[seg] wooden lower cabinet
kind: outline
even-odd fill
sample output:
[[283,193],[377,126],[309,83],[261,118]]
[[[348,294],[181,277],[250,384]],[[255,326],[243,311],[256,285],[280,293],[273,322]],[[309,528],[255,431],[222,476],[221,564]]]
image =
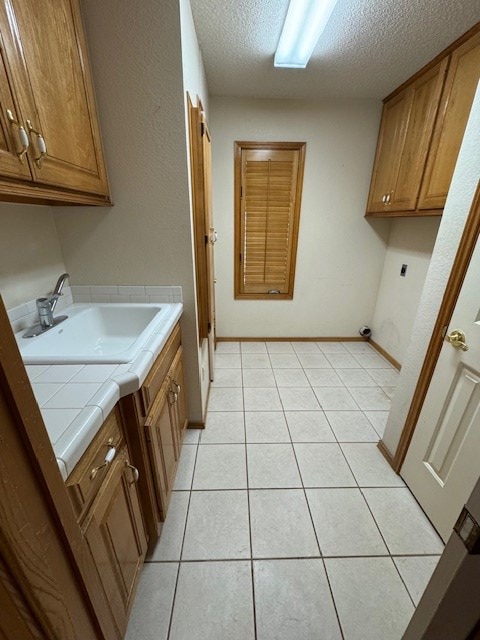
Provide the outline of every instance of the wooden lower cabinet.
[[180,449],[184,436],[187,425],[187,408],[185,392],[184,372],[183,363],[183,348],[180,346],[168,374],[170,381],[170,388],[173,395],[172,401],[170,405],[171,420],[173,421],[178,444],[178,451]]
[[163,521],[167,512],[169,500],[173,486],[179,453],[178,437],[175,423],[172,419],[171,407],[175,403],[173,390],[171,390],[170,381],[167,379],[158,394],[150,414],[145,423],[145,435],[148,446],[149,455],[160,516]]
[[136,473],[130,464],[126,447],[124,447],[114,461],[86,517],[84,524],[84,534],[92,555],[95,561],[100,578],[117,627],[119,638],[124,636],[139,574],[143,564],[147,548],[147,542],[136,487]]
[[187,422],[187,406],[184,380],[183,355],[179,325],[177,325],[153,365],[140,390],[121,399],[120,403],[127,441],[135,466],[139,468],[140,476],[138,486],[142,510],[150,546],[153,546],[161,531],[161,524],[166,518],[170,496],[172,491],[183,439]]

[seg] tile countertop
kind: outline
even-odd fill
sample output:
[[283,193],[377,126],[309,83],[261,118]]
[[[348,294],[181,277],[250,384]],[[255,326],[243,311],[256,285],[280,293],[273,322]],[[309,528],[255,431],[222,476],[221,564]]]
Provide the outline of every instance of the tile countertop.
[[40,408],[62,475],[65,480],[71,473],[99,429],[120,398],[136,391],[141,387],[154,361],[161,351],[183,312],[183,305],[179,303],[168,304],[171,309],[164,323],[149,335],[137,356],[131,362],[124,364],[102,364],[26,365],[26,369],[32,385],[33,391]]

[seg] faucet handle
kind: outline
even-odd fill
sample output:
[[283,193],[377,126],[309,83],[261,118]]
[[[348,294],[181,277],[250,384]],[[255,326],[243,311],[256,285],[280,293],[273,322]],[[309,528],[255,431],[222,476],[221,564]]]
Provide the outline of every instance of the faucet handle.
[[39,318],[39,322],[42,327],[50,327],[54,324],[51,300],[52,299],[43,297],[36,300],[36,304]]

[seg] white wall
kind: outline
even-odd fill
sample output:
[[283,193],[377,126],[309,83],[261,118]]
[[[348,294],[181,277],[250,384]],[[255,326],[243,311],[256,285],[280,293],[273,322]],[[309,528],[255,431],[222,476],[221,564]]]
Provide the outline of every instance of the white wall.
[[383,442],[391,453],[395,453],[412,399],[431,336],[464,227],[480,177],[480,146],[478,142],[480,134],[480,88],[472,108],[440,226],[413,328],[411,339],[409,343],[383,438]]
[[[401,364],[409,342],[412,328],[417,312],[419,302],[440,222],[440,218],[400,218],[393,220],[388,245],[379,291],[372,323],[372,339]],[[403,264],[408,264],[405,278],[399,275]]]
[[193,103],[196,104],[196,97],[200,96],[205,111],[208,115],[209,99],[207,81],[204,67],[193,20],[193,17],[189,0],[180,0],[181,36],[182,46],[183,79],[185,94],[189,92]]
[[[185,106],[185,126],[187,133],[189,129],[189,119],[187,97],[187,92],[194,106],[197,106],[197,97],[201,100],[204,110],[208,115],[208,90],[205,71],[201,54],[199,47],[189,0],[180,0],[183,81]],[[205,338],[199,348],[199,374],[201,385],[202,409],[205,414],[209,385],[208,342]],[[190,156],[189,136],[186,135],[186,150],[188,161],[188,173],[189,197],[191,217],[193,216],[191,185]],[[192,244],[192,253],[195,250]]]
[[201,420],[202,416],[195,306],[194,275],[187,161],[179,2],[162,3],[154,0],[133,3],[128,0],[83,0],[82,5],[99,109],[99,115],[114,208],[64,207],[55,212],[55,218],[65,261],[73,284],[173,284],[182,286],[185,312],[182,321],[190,420]]
[[[382,220],[366,221],[364,217],[381,111],[381,103],[376,101],[329,101],[315,102],[218,98],[213,96],[210,101],[210,124],[213,142],[213,213],[219,239],[215,250],[217,334],[222,337],[242,336],[303,337],[336,336],[356,336],[360,326],[371,323],[385,254],[389,222]],[[292,301],[235,301],[233,288],[234,240],[233,184],[233,144],[235,140],[254,141],[307,141],[307,146],[294,297]]]
[[0,293],[7,308],[11,308],[35,298],[43,296],[52,291],[59,275],[66,270],[54,222],[54,218],[51,207],[0,203]]

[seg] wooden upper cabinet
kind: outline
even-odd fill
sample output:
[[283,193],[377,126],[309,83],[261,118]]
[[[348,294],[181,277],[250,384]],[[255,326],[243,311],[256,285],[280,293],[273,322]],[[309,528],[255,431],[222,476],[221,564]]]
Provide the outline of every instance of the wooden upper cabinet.
[[447,66],[446,58],[398,94],[385,103],[379,137],[367,212],[374,213],[382,212],[386,215],[400,211],[413,211],[416,207],[423,173]]
[[441,101],[419,200],[419,209],[442,209],[444,206],[475,93],[480,77],[480,33],[477,33],[454,51],[451,56],[449,69]]
[[2,37],[0,32],[0,155],[0,171],[2,175],[12,178],[31,180],[31,173],[28,160],[22,152],[25,147],[25,138],[27,134],[25,128],[20,124],[18,111],[13,97],[13,93],[9,82],[8,63],[5,57],[5,49],[3,45]]
[[400,165],[402,150],[404,145],[408,119],[411,103],[411,94],[404,91],[385,104],[383,111],[376,156],[367,210],[372,213],[386,210],[388,205],[387,201],[391,196]]
[[[0,24],[8,66],[4,80],[10,84],[18,106],[16,111],[19,123],[29,133],[28,161],[20,177],[30,178],[30,182],[23,185],[0,182],[0,198],[13,194],[19,199],[34,201],[35,197],[72,203],[108,204],[108,186],[97,119],[91,78],[79,7],[76,0],[1,0]],[[0,175],[11,178],[7,164],[0,154]],[[6,102],[2,95],[2,119],[5,119]],[[13,123],[10,127],[10,135],[19,136]],[[29,165],[31,177],[24,171]],[[0,91],[6,92],[0,84]]]
[[453,44],[385,101],[366,215],[375,216],[408,216],[441,215],[450,185],[474,96],[480,77],[480,24]]

